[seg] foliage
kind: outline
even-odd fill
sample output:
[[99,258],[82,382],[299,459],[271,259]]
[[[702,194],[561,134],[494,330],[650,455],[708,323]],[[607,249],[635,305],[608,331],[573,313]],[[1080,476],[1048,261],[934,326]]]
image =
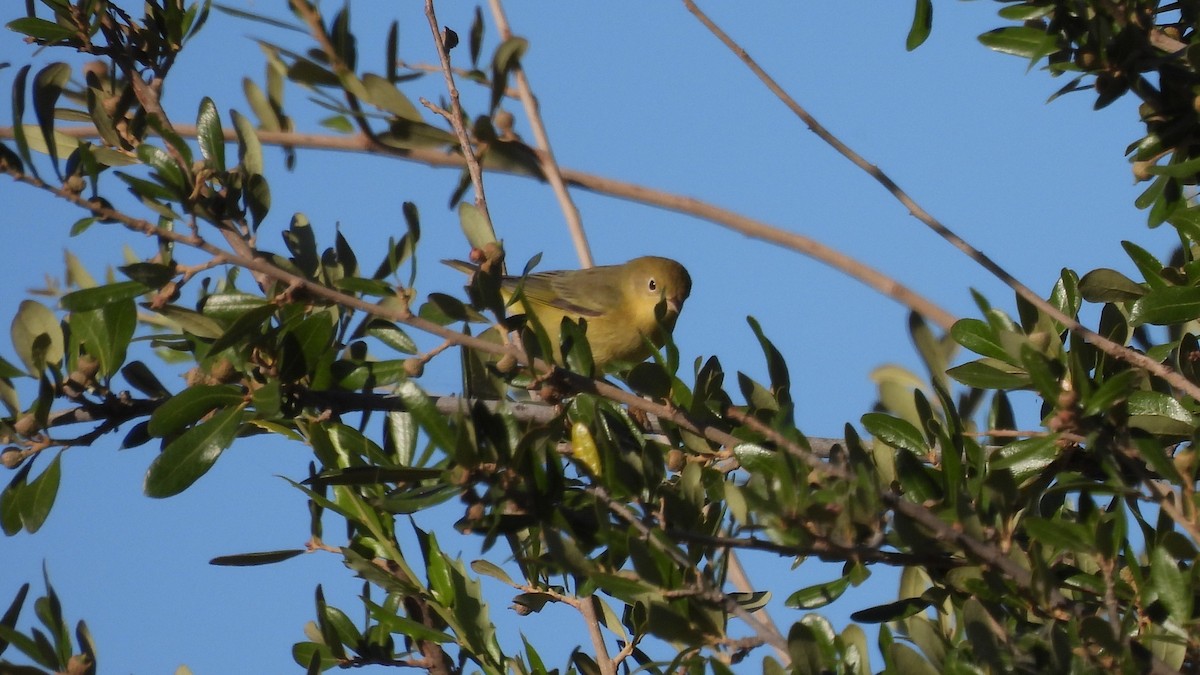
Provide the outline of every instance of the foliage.
[[[304,215],[293,215],[278,252],[258,240],[273,205],[261,137],[293,128],[283,100],[286,83],[308,88],[334,112],[329,128],[362,134],[375,152],[464,151],[459,137],[412,104],[414,73],[399,71],[394,24],[380,74],[360,65],[348,8],[327,20],[303,0],[290,3],[308,46],[263,45],[269,65],[265,87],[246,80],[248,114],[222,115],[206,98],[189,134],[166,118],[158,99],[177,54],[206,21],[211,3],[145,3],[141,18],[105,0],[49,1],[7,25],[36,44],[90,55],[97,62],[19,68],[13,78],[13,140],[0,146],[0,163],[16,187],[73,202],[86,214],[72,231],[111,221],[158,239],[158,253],[118,268],[124,279],[97,282],[72,260],[73,288],[53,308],[29,299],[12,320],[12,346],[20,364],[0,360],[3,460],[14,475],[0,496],[0,526],[8,536],[37,532],[52,510],[68,450],[120,428],[125,448],[155,442],[162,450],[146,471],[145,494],[166,498],[188,489],[236,442],[270,433],[311,449],[312,471],[292,482],[313,513],[309,548],[223,556],[214,565],[277,565],[308,550],[337,554],[364,583],[361,608],[342,611],[315,590],[315,616],[292,654],[309,672],[362,664],[417,666],[434,672],[544,672],[538,644],[501,644],[480,590],[481,576],[510,585],[522,613],[565,602],[616,642],[615,654],[600,639],[573,651],[567,669],[613,673],[618,662],[652,671],[729,672],[730,665],[754,658],[765,672],[867,672],[869,647],[860,625],[836,632],[818,612],[883,565],[904,569],[896,600],[858,610],[855,621],[878,625],[883,666],[894,672],[1168,671],[1197,668],[1197,517],[1196,396],[1092,345],[1067,323],[1021,299],[1013,318],[979,298],[979,319],[963,319],[943,338],[914,315],[909,330],[930,374],[919,387],[883,388],[880,404],[833,444],[812,443],[795,427],[788,364],[752,318],[770,378],[763,383],[737,372],[734,392],[716,356],[684,373],[674,346],[616,378],[649,401],[592,378],[585,338],[570,329],[556,346],[531,326],[520,349],[469,337],[449,325],[486,323],[506,311],[481,274],[469,298],[412,296],[422,226],[415,205],[405,205],[406,234],[370,261],[340,235],[322,244]],[[1200,386],[1193,321],[1200,317],[1195,218],[1181,188],[1195,182],[1193,48],[1165,55],[1159,35],[1190,45],[1196,5],[1182,2],[1169,25],[1148,4],[1031,2],[1008,3],[1001,15],[1024,23],[985,35],[986,45],[1048,63],[1052,72],[1094,76],[1099,106],[1127,90],[1145,99],[1148,135],[1132,148],[1153,185],[1144,200],[1154,225],[1170,223],[1183,241],[1178,260],[1165,264],[1132,244],[1125,247],[1143,277],[1134,281],[1112,270],[1064,271],[1048,301],[1071,319],[1091,304],[1102,307],[1096,333],[1140,350]],[[507,402],[432,398],[417,384],[426,361],[410,334],[417,329],[530,368],[503,382],[534,385],[560,405],[530,416]],[[482,16],[469,32],[466,78],[490,88],[490,105],[469,123],[483,167],[542,176],[535,150],[508,136],[498,108],[527,44],[518,37],[502,41],[488,63],[481,61]],[[806,588],[796,574],[787,605],[811,611],[781,633],[753,612],[768,600],[761,593],[728,591],[731,559],[740,548],[841,562],[842,578]],[[97,657],[82,621],[74,645],[49,579],[34,610],[48,631],[17,628],[27,586],[0,620],[0,648],[53,672],[93,672]],[[449,556],[417,516],[438,507],[461,509],[457,529],[478,537],[486,558],[468,562]],[[1031,390],[1041,398],[1043,433],[1019,433],[1009,392]],[[139,217],[114,208],[105,195],[129,189],[144,209]],[[473,206],[460,209],[471,242],[491,242]],[[917,47],[931,26],[932,4],[922,2],[908,42]],[[155,373],[185,362],[188,387],[172,392]],[[345,521],[345,542],[326,544],[322,515]],[[85,120],[96,128],[89,141],[61,132],[61,120]],[[956,344],[978,356],[951,368]],[[55,430],[81,425],[87,430],[67,440]],[[466,170],[452,204],[471,187]]]

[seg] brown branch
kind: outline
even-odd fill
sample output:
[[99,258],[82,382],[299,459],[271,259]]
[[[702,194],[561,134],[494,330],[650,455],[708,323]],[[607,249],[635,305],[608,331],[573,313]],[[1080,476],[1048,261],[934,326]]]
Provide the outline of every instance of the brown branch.
[[[540,165],[543,173],[555,193],[567,223],[569,231],[582,267],[587,268],[594,266],[593,258],[583,226],[580,214],[568,191],[560,168],[554,156],[540,112],[538,101],[533,94],[523,67],[519,62],[511,69],[516,78],[519,97],[525,109],[526,115],[538,146]],[[500,0],[489,0],[489,5],[502,40],[510,40],[512,34]]]
[[1158,376],[1194,399],[1200,400],[1200,387],[1170,367],[1130,348],[1112,341],[1087,327],[1040,297],[980,250],[976,249],[921,207],[893,180],[877,166],[873,165],[831,133],[800,105],[748,55],[746,51],[699,9],[693,0],[682,0],[687,9],[724,44],[814,133],[852,163],[877,181],[915,217],[956,248],[1006,284],[1038,309],[1086,339],[1093,345],[1108,355]]
[[807,546],[786,545],[755,537],[735,537],[672,529],[666,529],[665,533],[672,539],[725,548],[767,552],[790,557],[815,557],[826,562],[836,562],[855,561],[867,563],[878,563],[897,567],[918,566],[934,569],[950,569],[963,567],[966,561],[932,553],[926,556],[910,553],[883,551],[876,547],[862,546],[843,546],[827,540],[818,540]]
[[449,51],[436,18],[433,0],[425,0],[425,13],[429,23],[436,50],[438,54],[450,99],[451,107],[448,118],[458,138],[461,152],[471,179],[475,194],[475,205],[488,224],[489,231],[495,232],[487,205],[482,178],[482,171],[472,142],[463,124],[464,114],[450,61]]
[[[944,330],[949,330],[957,319],[954,315],[897,281],[858,261],[812,238],[780,228],[697,199],[577,170],[562,168],[562,174],[569,184],[586,190],[693,216],[747,236],[788,249],[822,262],[920,314]],[[424,148],[400,149],[379,144],[362,135],[342,136],[258,130],[259,139],[263,144],[337,151],[387,155],[437,168],[463,169],[464,159],[455,153]],[[94,138],[98,135],[93,127],[70,126],[55,129],[57,133],[77,138]],[[515,169],[491,168],[487,170],[530,178],[531,174]],[[176,128],[183,136],[196,136],[196,128],[180,125]],[[227,142],[237,142],[235,130],[228,129],[224,131]],[[0,138],[12,138],[11,127],[0,127]]]
[[135,218],[99,203],[89,202],[79,195],[48,184],[40,179],[9,168],[7,172],[14,180],[51,193],[105,220],[117,221],[130,230],[199,249],[232,265],[260,273],[292,289],[303,289],[316,298],[406,325],[449,341],[484,353],[513,356],[523,361],[537,373],[553,377],[572,391],[595,394],[670,422],[680,428],[719,444],[731,447],[741,444],[741,440],[719,428],[698,421],[669,405],[649,401],[608,383],[564,370],[540,359],[527,359],[518,345],[502,345],[460,333],[415,315],[406,307],[384,307],[344,293],[280,268],[261,258],[244,256],[222,249],[199,237],[160,228],[150,222]]

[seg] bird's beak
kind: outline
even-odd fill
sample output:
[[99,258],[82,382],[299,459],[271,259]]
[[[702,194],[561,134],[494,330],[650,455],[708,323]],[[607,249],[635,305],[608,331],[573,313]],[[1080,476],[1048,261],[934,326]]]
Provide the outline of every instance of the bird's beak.
[[675,298],[667,298],[666,302],[668,313],[675,315],[680,314],[683,303],[681,299]]

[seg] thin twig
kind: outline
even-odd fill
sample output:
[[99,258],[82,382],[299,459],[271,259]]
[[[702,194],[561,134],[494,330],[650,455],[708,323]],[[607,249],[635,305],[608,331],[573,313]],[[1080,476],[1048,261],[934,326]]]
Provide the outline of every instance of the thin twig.
[[475,204],[488,224],[489,231],[494,232],[486,200],[480,165],[471,140],[462,122],[464,115],[445,40],[436,18],[433,0],[425,0],[425,11],[442,68],[451,105],[449,120],[458,138],[460,147],[475,193]]
[[1085,326],[1039,296],[981,251],[975,248],[922,208],[883,171],[869,162],[831,133],[801,106],[726,33],[698,8],[693,0],[682,0],[685,6],[723,43],[814,133],[838,152],[877,181],[919,220],[952,245],[1002,281],[1038,309],[1083,337],[1106,354],[1156,375],[1196,400],[1200,400],[1200,387],[1170,367],[1130,348],[1112,341]]
[[[822,262],[919,314],[945,331],[951,328],[957,317],[894,279],[812,238],[792,232],[691,197],[671,193],[574,169],[561,168],[562,175],[571,186],[696,217],[749,237],[788,249]],[[463,169],[464,157],[454,153],[425,148],[401,149],[383,145],[361,135],[340,136],[258,130],[259,142],[270,145],[387,155],[437,168]],[[88,126],[68,126],[55,129],[57,133],[76,138],[97,138],[96,129]],[[492,171],[529,178],[530,174],[514,169],[488,168]],[[193,126],[177,125],[180,135],[195,137],[197,129]],[[0,138],[13,138],[11,127],[0,127]],[[227,142],[237,142],[235,130],[228,129],[224,131]]]
[[[525,109],[526,115],[538,147],[540,151],[539,156],[542,171],[555,193],[567,223],[569,231],[582,267],[587,268],[594,266],[593,258],[579,212],[568,191],[559,166],[556,160],[541,116],[538,102],[533,93],[522,65],[518,62],[512,69],[516,79],[518,94]],[[502,40],[510,40],[512,34],[500,0],[489,0],[489,5]]]

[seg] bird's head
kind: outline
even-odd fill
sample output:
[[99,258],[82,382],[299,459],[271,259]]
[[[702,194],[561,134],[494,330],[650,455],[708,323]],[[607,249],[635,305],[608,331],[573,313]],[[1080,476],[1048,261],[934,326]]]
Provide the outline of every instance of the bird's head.
[[691,290],[692,281],[686,269],[676,261],[660,257],[648,256],[634,259],[626,263],[629,287],[627,292],[642,306],[655,307],[661,302],[665,304],[664,322],[672,326]]

